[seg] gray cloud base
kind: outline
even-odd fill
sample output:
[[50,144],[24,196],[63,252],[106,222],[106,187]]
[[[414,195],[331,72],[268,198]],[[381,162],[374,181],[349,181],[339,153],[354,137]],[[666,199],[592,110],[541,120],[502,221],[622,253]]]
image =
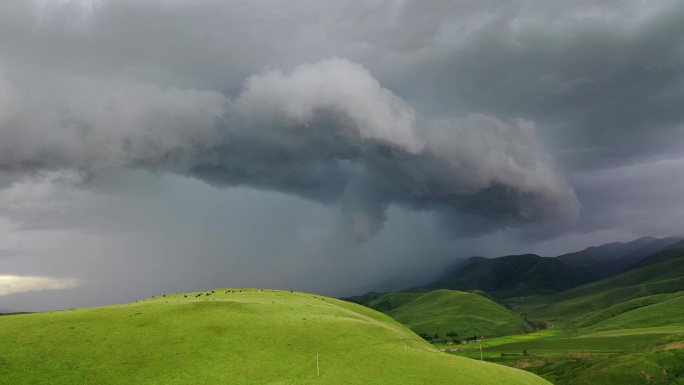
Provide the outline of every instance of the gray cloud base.
[[497,227],[530,221],[559,220],[577,220],[579,205],[574,192],[537,140],[534,123],[518,119],[508,124],[487,115],[469,115],[464,121],[435,124],[422,117],[407,103],[382,86],[366,69],[345,59],[328,59],[296,67],[290,74],[272,70],[249,78],[239,96],[233,101],[216,92],[160,88],[156,86],[136,84],[100,85],[94,99],[93,90],[67,90],[66,100],[56,105],[22,96],[6,79],[1,83],[3,99],[9,100],[1,115],[0,168],[16,172],[66,168],[95,173],[114,168],[146,169],[184,174],[227,186],[246,186],[281,191],[323,202],[342,202],[352,234],[359,239],[371,238],[382,227],[386,208],[395,203],[411,209],[439,210],[446,209],[497,219],[491,223]]
[[230,284],[296,288],[340,295],[364,290],[391,276],[407,278],[392,288],[417,284],[456,256],[491,256],[527,252],[553,255],[604,242],[628,240],[643,235],[667,236],[680,231],[684,146],[684,2],[673,0],[543,2],[522,0],[325,2],[317,1],[267,1],[7,0],[0,2],[0,232],[0,274],[80,279],[84,286],[61,291],[16,294],[3,297],[2,308],[32,303],[82,305],[132,300],[153,292],[202,289]]

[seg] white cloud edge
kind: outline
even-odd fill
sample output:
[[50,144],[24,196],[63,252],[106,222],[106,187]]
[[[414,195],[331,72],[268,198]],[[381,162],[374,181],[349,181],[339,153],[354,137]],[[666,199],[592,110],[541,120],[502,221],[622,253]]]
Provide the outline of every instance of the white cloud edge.
[[55,278],[39,276],[0,275],[0,296],[27,292],[49,290],[61,290],[75,287],[79,285],[79,280],[75,279]]

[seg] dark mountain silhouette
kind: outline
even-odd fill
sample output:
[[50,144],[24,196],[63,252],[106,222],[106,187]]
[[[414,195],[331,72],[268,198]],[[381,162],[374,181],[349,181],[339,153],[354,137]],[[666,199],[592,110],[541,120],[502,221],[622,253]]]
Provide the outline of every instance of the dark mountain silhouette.
[[657,252],[652,254],[647,257],[640,260],[638,264],[635,265],[635,267],[640,267],[657,263],[674,258],[678,257],[684,254],[684,239],[679,238],[678,241],[664,248]]
[[[559,256],[555,258],[538,256],[534,254],[512,255],[495,258],[472,257],[465,260],[458,259],[445,268],[441,278],[434,282],[405,290],[402,292],[424,293],[442,289],[447,289],[480,293],[497,300],[503,300],[519,296],[542,295],[563,292],[592,282],[599,281],[643,267],[684,256],[684,239],[680,237],[657,238],[653,237],[643,237],[630,242],[616,242],[588,248],[584,250]],[[350,301],[367,305],[384,294],[376,292],[371,292],[364,295],[346,298]]]
[[472,257],[461,264],[459,268],[446,277],[431,284],[415,288],[409,291],[430,291],[440,289],[448,289],[465,291],[470,290],[482,290],[497,298],[505,298],[550,293],[564,290],[591,281],[590,277],[582,271],[566,264],[556,258],[542,257],[532,254],[514,255],[491,259],[479,257]]
[[675,237],[671,237],[659,239],[652,237],[643,237],[627,243],[620,242],[616,242],[588,248],[584,250],[559,256],[558,255],[557,259],[569,265],[584,271],[595,279],[600,279],[612,276],[628,270],[636,266],[642,261],[650,256],[663,250],[680,241],[682,238]]

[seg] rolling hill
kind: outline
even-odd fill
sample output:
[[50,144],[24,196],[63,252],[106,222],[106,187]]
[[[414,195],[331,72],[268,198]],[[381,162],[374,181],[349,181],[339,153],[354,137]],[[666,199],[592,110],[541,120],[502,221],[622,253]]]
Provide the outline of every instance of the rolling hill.
[[457,332],[459,337],[482,336],[497,336],[529,332],[534,329],[523,318],[512,313],[504,307],[488,299],[478,295],[469,293],[442,289],[425,294],[407,293],[393,293],[383,296],[391,301],[395,298],[402,298],[398,302],[398,306],[386,312],[391,317],[409,327],[418,334],[425,333],[430,336],[437,335],[444,337],[449,332]]
[[240,384],[428,384],[435,383],[468,384],[476,377],[479,384],[549,384],[544,380],[532,374],[502,366],[444,354],[386,315],[352,303],[305,293],[252,289],[222,289],[209,292],[159,296],[124,305],[0,317],[0,384],[217,384],[221,383]]
[[656,253],[645,258],[638,263],[636,267],[644,266],[660,262],[671,258],[675,258],[684,255],[684,240],[681,240],[663,249]]
[[[677,293],[684,290],[684,255],[679,257],[673,257],[660,262],[633,269],[617,275],[568,290],[564,292],[530,301],[528,305],[519,310],[525,312],[538,319],[554,319],[574,325],[588,326],[587,322],[598,314],[618,313],[653,304],[670,298],[664,295]],[[509,301],[509,305],[519,308],[515,303]]]
[[[485,339],[482,353],[479,346],[460,345],[450,354],[479,359],[482,354],[486,360],[525,369],[560,385],[641,383],[684,384],[684,243],[680,237],[661,238],[644,237],[631,242],[606,244],[555,258],[544,258],[530,254],[489,259],[474,257],[451,267],[442,279],[431,284],[397,293],[367,295],[364,304],[383,311],[420,333],[441,335],[447,331],[457,331],[460,337],[468,334],[464,330],[485,325],[487,321],[501,319],[502,313],[490,313],[479,303],[468,310],[456,308],[456,303],[465,304],[464,298],[449,300],[455,291],[435,289],[457,289],[471,291],[459,295],[483,300],[494,299],[514,312],[495,304],[508,315],[525,314],[525,319],[548,329],[539,332],[524,334],[500,333],[510,335]],[[448,350],[454,347],[438,342],[437,346]],[[457,330],[450,326],[462,321]]]
[[[684,252],[680,251],[678,257],[673,254],[668,258],[598,281],[550,295],[507,299],[506,304],[536,322],[545,322],[548,328],[538,333],[497,338],[486,341],[484,355],[491,361],[526,369],[560,385],[641,383],[684,384],[684,270]],[[479,349],[467,348],[460,355],[479,358]]]
[[[424,293],[440,289],[446,289],[481,293],[483,296],[505,302],[515,297],[549,295],[561,292],[641,267],[678,257],[684,253],[684,240],[680,237],[657,238],[653,237],[643,237],[630,242],[616,242],[588,248],[584,250],[559,256],[554,258],[538,256],[534,254],[512,255],[495,258],[472,257],[465,260],[457,259],[445,269],[441,278],[432,283],[404,290],[401,292]],[[363,295],[344,298],[345,300],[369,306],[381,311],[391,310],[392,305],[380,301],[386,301],[387,297],[383,297],[383,293],[370,292]]]

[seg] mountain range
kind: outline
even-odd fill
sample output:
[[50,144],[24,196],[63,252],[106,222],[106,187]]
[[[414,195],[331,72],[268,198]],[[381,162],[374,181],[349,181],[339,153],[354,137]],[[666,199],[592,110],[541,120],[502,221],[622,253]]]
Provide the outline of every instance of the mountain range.
[[360,303],[391,316],[443,350],[460,356],[487,360],[533,372],[558,385],[649,383],[684,384],[684,292],[684,240],[680,237],[643,237],[629,242],[610,243],[555,257],[544,257],[532,254],[512,255],[495,258],[472,257],[450,266],[441,278],[429,284],[393,293],[369,293],[346,300]]
[[642,237],[630,242],[616,242],[594,247],[590,247],[584,250],[558,256],[557,259],[570,266],[583,270],[594,279],[602,279],[620,273],[640,264],[655,254],[669,249],[682,242],[682,238],[676,237],[659,238],[649,237]]
[[473,257],[458,261],[438,280],[429,284],[404,290],[411,292],[426,292],[439,289],[448,289],[465,291],[480,290],[497,299],[502,299],[520,296],[551,294],[620,274],[634,268],[648,265],[681,255],[684,250],[684,238],[675,236],[666,238],[644,237],[628,242],[615,242],[587,248],[583,250],[554,257],[544,257],[533,254],[511,255],[494,258]]

